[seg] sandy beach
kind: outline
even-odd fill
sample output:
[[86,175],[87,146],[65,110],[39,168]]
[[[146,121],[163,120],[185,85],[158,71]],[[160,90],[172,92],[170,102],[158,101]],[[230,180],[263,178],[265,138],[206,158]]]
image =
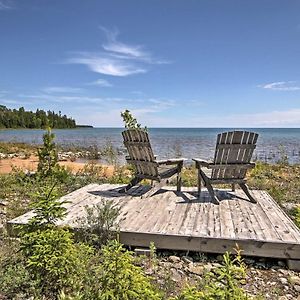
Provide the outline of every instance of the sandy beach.
[[[15,167],[24,171],[36,171],[38,163],[38,157],[33,155],[26,159],[23,159],[18,157],[2,159],[0,161],[0,174],[7,174],[11,172]],[[76,173],[81,171],[87,163],[79,162],[66,161],[62,161],[58,163],[62,166],[64,166],[68,169],[71,170],[72,173]],[[112,176],[114,171],[114,166],[95,164],[102,167],[103,169],[103,175],[107,177],[108,177]]]

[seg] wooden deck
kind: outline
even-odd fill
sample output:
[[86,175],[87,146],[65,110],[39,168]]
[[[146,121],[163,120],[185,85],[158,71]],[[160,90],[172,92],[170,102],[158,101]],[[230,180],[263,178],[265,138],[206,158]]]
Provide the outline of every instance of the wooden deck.
[[[166,187],[150,198],[142,198],[141,195],[148,191],[149,187],[143,186],[133,188],[129,195],[117,193],[121,185],[101,184],[90,184],[61,198],[71,202],[65,205],[68,212],[66,218],[57,225],[67,224],[74,228],[78,226],[77,221],[85,212],[85,206],[90,206],[101,203],[104,199],[113,200],[120,208],[120,241],[127,245],[149,247],[150,241],[154,242],[157,248],[220,253],[233,249],[237,243],[243,250],[244,255],[271,257],[293,260],[298,264],[300,259],[300,231],[270,196],[267,192],[256,190],[252,192],[258,204],[250,203],[240,189],[233,192],[226,190],[218,190],[217,194],[220,200],[220,205],[216,205],[211,202],[208,192],[204,189],[199,200],[196,196],[196,188],[183,188],[183,192],[179,193],[170,187]],[[26,223],[33,213],[29,212],[8,222],[12,225]]]

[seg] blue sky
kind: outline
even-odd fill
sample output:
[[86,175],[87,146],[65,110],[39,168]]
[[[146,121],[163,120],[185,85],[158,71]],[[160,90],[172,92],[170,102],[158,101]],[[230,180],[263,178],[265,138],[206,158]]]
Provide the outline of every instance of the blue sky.
[[120,111],[127,108],[132,110],[142,124],[154,127],[300,127],[300,1],[253,0],[249,1],[185,0],[153,0],[149,1],[131,0],[90,1],[64,0],[0,0],[0,103],[12,108],[24,107],[31,110],[42,109],[59,111],[75,118],[77,123],[98,126],[122,126]]

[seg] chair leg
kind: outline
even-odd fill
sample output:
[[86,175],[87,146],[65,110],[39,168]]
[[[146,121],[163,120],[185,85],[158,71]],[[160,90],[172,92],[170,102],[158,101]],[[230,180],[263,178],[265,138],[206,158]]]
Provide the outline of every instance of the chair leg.
[[201,177],[205,183],[205,187],[206,186],[209,193],[212,199],[212,200],[215,204],[219,204],[220,202],[215,194],[215,193],[210,182],[208,178],[201,169],[200,172]]
[[198,198],[200,198],[201,194],[201,178],[200,169],[198,169],[198,176],[197,180],[198,194]]
[[182,182],[181,170],[179,170],[177,174],[177,192],[181,192]]
[[235,184],[233,183],[231,186],[232,188],[233,193],[235,190]]
[[134,186],[137,185],[141,180],[142,182],[142,179],[138,177],[134,177],[127,186],[123,188],[118,191],[120,193],[124,193],[126,192]]
[[183,162],[179,163],[177,167],[178,167],[177,180],[177,192],[181,192],[182,182],[182,178],[181,173],[183,165]]
[[239,184],[244,193],[246,194],[249,199],[252,203],[257,203],[257,202],[250,193],[248,186],[244,183],[241,183]]
[[148,198],[152,196],[158,191],[165,185],[166,185],[167,179],[164,179],[159,182],[155,183],[153,187],[147,192],[140,197],[142,198]]

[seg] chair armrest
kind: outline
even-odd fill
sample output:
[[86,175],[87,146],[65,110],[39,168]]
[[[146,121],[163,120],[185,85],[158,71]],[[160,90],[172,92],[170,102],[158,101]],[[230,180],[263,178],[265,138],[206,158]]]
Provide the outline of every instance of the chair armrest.
[[188,159],[184,158],[177,158],[175,159],[170,159],[162,160],[158,160],[155,162],[159,165],[167,165],[178,164],[182,163]]
[[[128,155],[126,155],[125,158],[125,160],[131,160],[130,156]],[[154,155],[154,159],[158,158],[156,157],[158,156]]]
[[196,162],[196,166],[203,166],[207,168],[209,168],[209,167],[212,163],[213,162],[197,158],[193,158],[193,162],[194,161]]

